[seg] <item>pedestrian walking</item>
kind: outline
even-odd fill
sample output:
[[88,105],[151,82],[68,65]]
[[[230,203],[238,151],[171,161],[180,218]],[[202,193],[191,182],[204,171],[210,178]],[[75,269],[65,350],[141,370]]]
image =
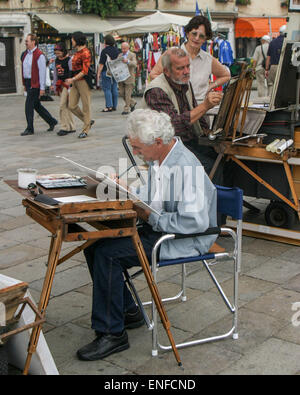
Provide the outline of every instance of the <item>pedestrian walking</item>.
[[276,76],[278,66],[279,62],[284,39],[286,31],[286,25],[282,25],[279,30],[279,36],[275,39],[270,42],[267,55],[265,75],[267,79],[268,87],[268,94],[271,95]]
[[106,105],[102,112],[109,112],[117,110],[118,98],[118,85],[116,81],[110,73],[108,68],[107,62],[118,58],[119,52],[115,45],[115,40],[111,35],[107,35],[104,39],[105,47],[102,51],[100,57],[99,64],[97,72],[97,85],[101,76],[101,85],[104,92]]
[[261,39],[261,44],[257,46],[255,50],[253,55],[253,59],[256,63],[255,73],[256,75],[257,86],[258,96],[261,97],[265,97],[266,95],[266,90],[265,81],[266,83],[265,75],[266,59],[269,46],[271,39],[268,35],[264,35]]
[[73,119],[72,114],[68,106],[69,102],[69,87],[64,81],[72,76],[72,59],[68,54],[64,43],[59,43],[55,46],[54,51],[56,56],[55,63],[53,78],[53,85],[54,91],[56,95],[60,96],[60,108],[59,112],[60,116],[60,129],[57,135],[62,136],[75,132],[75,127]]
[[21,136],[34,135],[34,110],[38,113],[45,122],[48,123],[49,127],[46,131],[53,131],[55,126],[59,122],[54,118],[53,118],[46,108],[41,103],[39,98],[45,94],[46,70],[46,59],[43,53],[38,47],[38,40],[36,35],[32,34],[28,34],[25,41],[26,49],[21,56],[22,66],[22,77],[24,88],[26,92],[25,112],[27,123],[27,127],[21,134]]
[[135,82],[135,72],[137,65],[136,54],[132,52],[128,49],[130,48],[128,42],[123,42],[121,45],[121,54],[118,55],[123,61],[126,65],[127,64],[130,75],[126,80],[119,83],[119,92],[125,103],[124,109],[121,115],[125,115],[134,110],[137,103],[132,97],[132,94]]
[[[78,137],[79,139],[86,138],[91,127],[94,121],[91,120],[91,95],[89,86],[84,77],[88,75],[89,70],[91,63],[91,54],[89,50],[86,46],[86,36],[81,32],[74,32],[71,39],[72,43],[72,47],[76,49],[76,52],[72,58],[72,73],[73,77],[65,80],[66,85],[71,86],[69,97],[69,110],[83,122],[83,128]],[[78,104],[80,99],[82,103],[82,110]]]

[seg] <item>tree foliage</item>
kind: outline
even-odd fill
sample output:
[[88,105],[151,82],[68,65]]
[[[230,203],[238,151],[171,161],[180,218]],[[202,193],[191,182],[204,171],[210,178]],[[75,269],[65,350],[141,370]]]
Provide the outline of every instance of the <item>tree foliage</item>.
[[[118,13],[118,11],[134,11],[137,4],[138,0],[81,0],[82,13],[90,13],[97,14],[104,18],[110,15],[114,15]],[[76,0],[63,0],[64,4],[68,6],[76,4]]]

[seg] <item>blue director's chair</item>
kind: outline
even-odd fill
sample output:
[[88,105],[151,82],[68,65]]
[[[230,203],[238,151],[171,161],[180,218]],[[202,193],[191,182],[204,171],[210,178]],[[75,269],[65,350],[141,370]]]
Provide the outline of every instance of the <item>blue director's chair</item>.
[[[186,302],[185,286],[186,268],[186,264],[193,262],[198,262],[203,264],[216,287],[226,306],[232,315],[233,318],[232,327],[223,334],[177,344],[176,347],[180,348],[223,339],[232,336],[236,340],[238,337],[237,322],[238,324],[238,279],[241,266],[242,225],[243,191],[238,188],[229,188],[216,185],[217,191],[217,212],[236,219],[237,223],[236,230],[225,227],[220,227],[210,228],[201,233],[185,235],[179,234],[165,234],[157,241],[152,251],[152,270],[154,281],[157,282],[157,273],[159,268],[177,265],[182,265],[182,285],[181,290],[176,296],[161,300],[165,302],[180,298]],[[234,244],[233,250],[220,253],[210,253],[193,257],[159,261],[158,256],[159,246],[167,240],[174,239],[208,235],[209,234],[220,234],[221,232],[232,237]],[[152,356],[158,356],[158,348],[165,350],[171,350],[172,346],[165,346],[159,343],[158,336],[157,313],[155,303],[151,302],[142,303],[132,281],[132,280],[143,271],[140,271],[130,276],[126,270],[124,273],[125,279],[135,297],[138,304],[144,316],[147,326],[152,332]],[[214,264],[218,261],[223,259],[232,260],[234,268],[233,285],[233,299],[231,303],[210,267],[210,261]],[[147,303],[152,305],[152,322],[149,318],[145,311],[144,307]]]

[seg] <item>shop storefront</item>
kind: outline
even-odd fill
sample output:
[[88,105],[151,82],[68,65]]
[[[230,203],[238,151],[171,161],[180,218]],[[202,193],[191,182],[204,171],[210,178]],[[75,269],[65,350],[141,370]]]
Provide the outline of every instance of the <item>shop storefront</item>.
[[[142,95],[143,90],[149,79],[149,75],[151,71],[164,51],[173,46],[179,46],[186,41],[184,27],[192,18],[183,16],[165,13],[157,11],[156,13],[145,16],[123,24],[114,26],[114,31],[118,34],[119,42],[126,41],[130,44],[130,50],[136,54],[138,63],[136,75],[135,95]],[[230,58],[232,59],[234,51],[230,42],[234,42],[233,37],[233,23],[227,22],[213,23],[213,40],[208,41],[203,49],[219,59],[224,65],[228,62],[224,60],[222,49],[226,46],[230,52]],[[232,63],[229,62],[228,67]]]
[[100,37],[103,31],[111,30],[112,26],[108,22],[95,15],[67,14],[55,14],[37,13],[33,15],[32,24],[33,32],[39,37],[39,47],[45,54],[48,60],[54,57],[54,47],[57,42],[62,41],[66,44],[67,49],[71,51],[71,36],[73,32],[78,31],[85,33],[88,41],[87,45],[91,52],[94,64],[97,64],[98,58],[98,53],[97,48],[99,47]]
[[259,43],[260,38],[265,35],[269,35],[274,38],[278,36],[280,26],[286,24],[286,18],[276,18],[274,17],[270,18],[266,17],[260,18],[251,17],[247,18],[238,18],[235,23],[236,51],[236,58],[248,58],[252,56],[256,47]]
[[24,48],[24,38],[31,30],[30,18],[27,14],[21,13],[1,13],[0,16],[0,94],[10,94],[17,93],[19,94],[23,92],[21,77],[21,66],[20,55]]

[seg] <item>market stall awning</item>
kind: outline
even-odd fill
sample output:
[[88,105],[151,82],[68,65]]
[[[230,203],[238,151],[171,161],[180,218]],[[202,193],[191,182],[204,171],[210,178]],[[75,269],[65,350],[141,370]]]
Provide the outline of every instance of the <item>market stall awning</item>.
[[120,35],[135,34],[153,32],[165,32],[171,29],[173,25],[181,26],[185,26],[192,18],[173,14],[163,13],[158,11],[154,13],[141,18],[135,19],[129,22],[113,27],[113,31],[115,31]]
[[102,19],[96,15],[67,14],[36,13],[35,16],[55,29],[60,33],[72,33],[76,31],[80,31],[84,33],[100,33],[111,30],[113,27],[110,23]]
[[280,26],[286,24],[286,18],[260,18],[251,17],[247,18],[238,18],[235,23],[235,38],[259,38],[271,32],[273,37],[278,35],[279,30]]

